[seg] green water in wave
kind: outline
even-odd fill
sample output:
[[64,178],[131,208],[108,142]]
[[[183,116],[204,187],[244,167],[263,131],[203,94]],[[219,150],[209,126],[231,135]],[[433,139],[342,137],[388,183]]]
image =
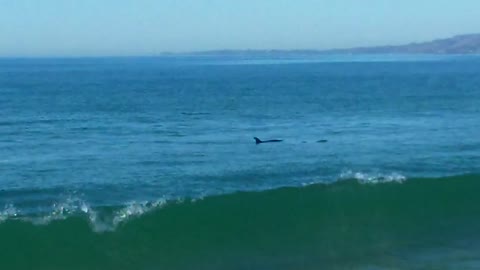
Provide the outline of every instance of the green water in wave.
[[[359,184],[354,181],[346,181],[328,185],[317,185],[300,188],[287,188],[255,193],[241,193],[206,198],[195,202],[171,203],[164,207],[122,224],[113,232],[95,233],[84,218],[74,217],[40,226],[20,221],[10,220],[0,224],[0,269],[242,269],[449,269],[450,264],[458,266],[460,262],[451,260],[477,260],[474,243],[479,241],[478,232],[480,221],[480,177],[475,175],[437,179],[413,179],[403,183]],[[441,255],[446,249],[449,255],[453,249],[462,256],[453,258]]]

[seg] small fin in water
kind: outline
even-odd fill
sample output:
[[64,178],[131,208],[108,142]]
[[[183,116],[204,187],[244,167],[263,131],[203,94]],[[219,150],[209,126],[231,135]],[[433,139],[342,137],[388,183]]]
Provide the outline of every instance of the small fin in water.
[[267,140],[263,141],[256,137],[254,137],[256,144],[265,143],[272,143],[277,142],[281,142],[284,140],[275,139],[271,140]]

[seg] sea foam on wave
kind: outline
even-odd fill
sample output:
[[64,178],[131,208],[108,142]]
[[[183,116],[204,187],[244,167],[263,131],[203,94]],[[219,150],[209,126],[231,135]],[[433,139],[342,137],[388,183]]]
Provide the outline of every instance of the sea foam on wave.
[[12,217],[16,217],[18,214],[18,210],[11,204],[7,204],[1,212],[0,210],[0,223]]
[[0,223],[4,222],[10,219],[25,221],[37,225],[47,225],[54,221],[60,220],[64,220],[71,217],[78,216],[87,218],[90,225],[95,232],[100,232],[113,231],[121,224],[135,217],[138,217],[149,212],[162,207],[167,204],[167,200],[164,198],[151,202],[146,201],[142,202],[138,202],[134,201],[114,210],[92,208],[86,201],[74,197],[70,197],[62,201],[53,203],[50,211],[37,216],[22,215],[21,209],[20,211],[12,204],[5,205],[3,209],[0,209]]
[[396,172],[386,173],[372,172],[374,173],[364,172],[356,172],[349,170],[341,173],[339,179],[340,180],[349,180],[353,179],[357,180],[360,184],[373,184],[393,182],[402,183],[407,180],[407,177],[401,174]]

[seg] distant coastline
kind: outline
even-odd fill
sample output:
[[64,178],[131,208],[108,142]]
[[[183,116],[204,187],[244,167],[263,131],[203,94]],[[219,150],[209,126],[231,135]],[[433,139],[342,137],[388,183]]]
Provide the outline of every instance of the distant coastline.
[[[467,55],[480,54],[480,34],[474,34],[460,35],[449,38],[439,39],[427,42],[404,44],[406,45],[362,47],[344,49],[312,50],[221,50],[203,51],[187,53],[179,53],[182,54],[205,56],[213,55],[236,56],[282,56],[315,55],[338,54],[437,54],[441,55],[454,54],[465,54]],[[176,52],[171,55],[178,55]]]
[[256,58],[275,59],[289,59],[318,57],[332,55],[402,55],[480,55],[480,33],[474,34],[457,35],[453,37],[433,40],[426,42],[418,42],[401,45],[392,45],[365,47],[359,47],[336,49],[289,49],[285,50],[279,49],[231,49],[177,52],[169,52],[167,51],[141,55],[136,54],[126,55],[80,55],[76,56],[66,55],[48,55],[26,56],[4,56],[0,55],[0,60],[4,61],[28,59],[80,59],[97,58],[101,59],[120,58],[129,58],[182,57],[228,57],[244,59]]

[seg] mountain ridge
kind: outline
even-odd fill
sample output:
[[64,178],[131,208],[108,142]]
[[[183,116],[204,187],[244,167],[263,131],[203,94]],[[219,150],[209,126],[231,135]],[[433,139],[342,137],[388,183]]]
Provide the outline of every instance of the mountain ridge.
[[257,50],[253,49],[239,50],[216,50],[193,52],[188,54],[199,55],[235,55],[239,56],[246,55],[286,55],[335,54],[480,54],[480,33],[468,34],[458,35],[448,38],[443,38],[425,42],[414,42],[402,45],[393,45],[362,47],[357,47],[342,49],[334,49],[318,50],[312,49],[284,50],[275,49],[269,50]]

